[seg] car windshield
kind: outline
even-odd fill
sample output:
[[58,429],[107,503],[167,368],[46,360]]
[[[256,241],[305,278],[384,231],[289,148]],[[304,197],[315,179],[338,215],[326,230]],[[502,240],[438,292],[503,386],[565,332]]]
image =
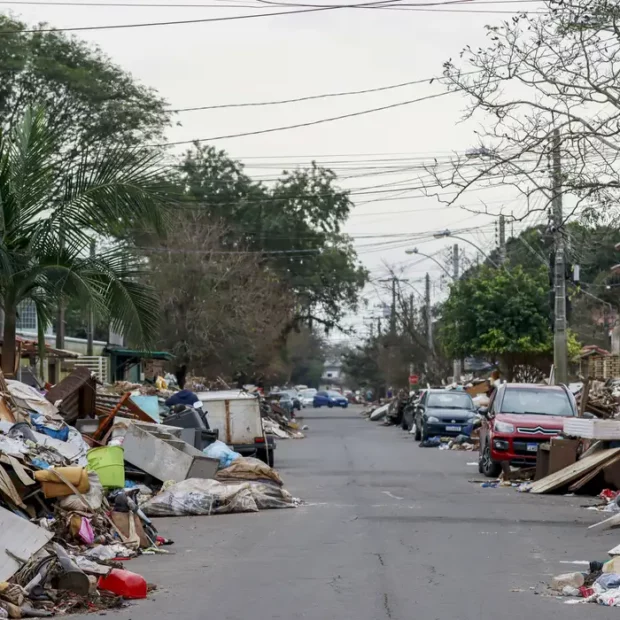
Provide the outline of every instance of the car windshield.
[[343,398],[343,397],[340,393],[333,391],[329,391],[328,394],[330,397],[337,398]]
[[288,390],[282,393],[288,395],[292,398],[296,398],[298,396],[296,392],[292,390]]
[[501,412],[515,414],[531,414],[570,417],[575,415],[574,411],[568,396],[564,391],[556,390],[528,388],[529,389],[507,389],[502,403]]
[[315,389],[308,389],[301,392],[301,394],[302,397],[310,397],[314,396],[317,392],[317,390]]
[[473,410],[473,402],[471,398],[467,393],[461,392],[447,392],[433,393],[431,392],[428,397],[428,408],[460,409]]

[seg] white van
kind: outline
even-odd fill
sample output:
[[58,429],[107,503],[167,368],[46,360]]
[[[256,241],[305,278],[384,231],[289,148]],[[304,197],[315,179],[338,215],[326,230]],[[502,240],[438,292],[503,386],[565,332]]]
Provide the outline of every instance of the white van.
[[219,430],[219,439],[244,456],[254,456],[273,467],[274,459],[275,442],[273,436],[266,436],[263,430],[259,397],[240,390],[228,390],[226,391],[217,391],[201,392],[197,395],[207,413],[207,419],[211,428]]

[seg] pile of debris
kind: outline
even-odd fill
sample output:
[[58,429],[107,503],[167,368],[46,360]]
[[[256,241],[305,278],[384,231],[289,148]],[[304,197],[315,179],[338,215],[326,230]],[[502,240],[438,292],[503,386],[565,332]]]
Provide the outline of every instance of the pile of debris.
[[[582,389],[576,396],[576,400],[582,411],[586,411],[604,419],[620,417],[620,386],[616,382],[590,381],[588,386],[587,382]],[[584,392],[587,396],[587,401],[585,407],[581,407],[581,402]]]
[[0,373],[0,507],[0,546],[4,553],[0,554],[0,618],[43,617],[82,610],[89,611],[121,606],[124,599],[145,598],[149,587],[142,577],[124,569],[120,559],[129,559],[145,551],[160,551],[159,546],[169,542],[159,536],[149,519],[141,513],[136,502],[137,493],[125,488],[106,488],[96,471],[86,471],[93,452],[78,431],[65,423],[57,408],[34,389],[22,383],[5,380]]
[[588,572],[576,572],[563,574],[555,576],[549,585],[549,589],[553,594],[567,597],[566,603],[570,604],[593,603],[605,606],[620,607],[620,555],[609,553],[614,556],[606,562],[591,561],[583,563],[588,566]]
[[[298,424],[287,416],[285,410],[274,401],[269,401],[263,400],[261,403],[261,413],[263,429],[265,433],[273,435],[280,439],[301,439],[305,437]],[[308,428],[304,426],[304,431]]]
[[[78,611],[95,611],[121,606],[126,599],[145,598],[151,588],[141,576],[124,569],[123,562],[142,554],[159,554],[170,541],[160,536],[151,518],[171,515],[205,515],[295,507],[300,503],[286,491],[278,473],[260,460],[242,457],[216,438],[218,432],[160,424],[161,389],[154,394],[140,386],[125,383],[103,388],[86,368],[79,368],[45,393],[18,381],[6,381],[0,371],[0,603],[0,618],[42,617]],[[298,432],[286,418],[271,410],[263,422],[294,437]],[[198,440],[207,442],[205,449],[195,447]]]

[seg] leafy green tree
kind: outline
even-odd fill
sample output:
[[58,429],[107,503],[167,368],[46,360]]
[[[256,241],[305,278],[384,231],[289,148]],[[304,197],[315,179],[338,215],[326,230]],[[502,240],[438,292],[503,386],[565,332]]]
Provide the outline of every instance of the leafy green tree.
[[545,268],[530,274],[518,265],[509,271],[482,266],[472,277],[459,280],[452,285],[449,297],[443,306],[442,329],[440,335],[444,346],[449,354],[455,357],[463,357],[471,355],[482,355],[493,361],[498,360],[510,379],[514,367],[518,364],[530,364],[540,359],[549,357],[552,351],[553,337],[550,327],[548,297],[548,275]]
[[287,329],[292,330],[301,324],[318,323],[329,329],[337,325],[347,309],[355,306],[359,294],[367,279],[367,272],[358,263],[356,254],[350,240],[341,230],[352,205],[347,192],[336,187],[336,176],[332,171],[313,165],[307,169],[286,172],[271,186],[252,180],[244,171],[243,166],[212,146],[196,145],[182,160],[176,182],[185,189],[185,208],[195,209],[210,221],[224,221],[229,228],[229,244],[233,247],[240,242],[249,249],[263,253],[263,261],[292,292],[296,310],[292,316]]
[[157,298],[151,289],[142,283],[143,265],[127,248],[113,245],[90,258],[89,251],[91,238],[97,235],[108,235],[124,224],[129,226],[139,219],[161,230],[163,226],[162,206],[168,198],[167,190],[160,182],[161,174],[156,157],[143,151],[114,147],[85,150],[72,167],[65,166],[57,155],[62,146],[62,131],[40,110],[27,110],[20,123],[7,133],[0,134],[0,292],[4,313],[2,369],[10,375],[14,370],[16,316],[19,303],[31,299],[36,305],[41,330],[47,325],[57,304],[65,299],[77,299],[85,307],[92,307],[96,315],[107,317],[116,328],[143,344],[151,342],[156,333],[159,318]]
[[351,388],[372,389],[376,397],[380,394],[385,382],[379,363],[382,346],[379,338],[370,338],[343,355],[343,370],[348,379],[352,382]]
[[59,132],[59,150],[55,155],[73,158],[81,156],[82,149],[92,145],[115,144],[134,145],[160,141],[165,128],[170,124],[171,116],[164,101],[152,90],[141,85],[129,74],[116,65],[97,47],[61,32],[43,32],[3,14],[0,18],[0,126],[7,128],[20,123],[25,110],[32,106],[44,106],[50,122]]
[[318,389],[326,358],[326,346],[324,340],[314,331],[307,327],[303,327],[298,331],[294,331],[289,334],[286,349],[286,356],[290,365],[289,383],[293,385],[304,385]]

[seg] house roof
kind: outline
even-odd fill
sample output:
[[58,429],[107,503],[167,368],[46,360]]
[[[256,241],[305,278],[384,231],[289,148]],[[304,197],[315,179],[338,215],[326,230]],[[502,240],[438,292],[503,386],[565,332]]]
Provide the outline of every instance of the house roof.
[[123,347],[113,346],[108,345],[104,350],[104,352],[124,357],[131,357],[145,359],[171,360],[175,357],[170,353],[166,351],[150,351],[131,349]]
[[[39,355],[38,340],[26,338],[16,335],[16,344],[19,345],[22,355]],[[61,358],[78,358],[80,354],[63,349],[59,349],[52,347],[46,343],[45,348],[46,354],[49,356]],[[0,345],[3,344],[3,340],[0,336]]]

